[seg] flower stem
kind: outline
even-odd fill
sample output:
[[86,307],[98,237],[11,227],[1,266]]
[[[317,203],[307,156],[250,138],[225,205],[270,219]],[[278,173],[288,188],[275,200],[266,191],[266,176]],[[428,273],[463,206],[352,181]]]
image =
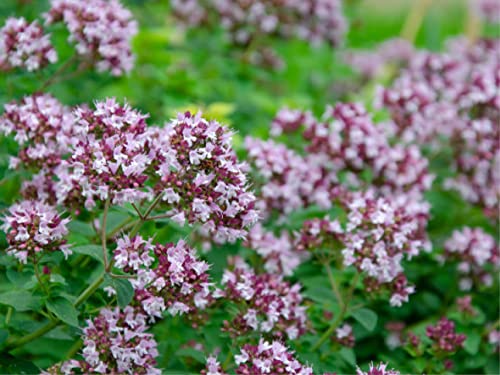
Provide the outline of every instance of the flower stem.
[[433,0],[414,0],[410,11],[404,25],[401,33],[401,37],[412,43],[415,41],[416,37],[421,26],[423,20]]
[[313,346],[311,350],[316,351],[331,335],[335,330],[342,322],[347,312],[350,303],[352,298],[353,293],[359,278],[358,272],[354,278],[353,278],[352,282],[348,291],[340,312],[327,330]]
[[46,295],[49,296],[49,291],[46,286],[43,282],[40,275],[38,267],[38,262],[36,258],[36,256],[34,256],[33,261],[34,265],[34,269],[35,275],[40,286]]
[[[62,323],[60,319],[55,319],[39,329],[19,339],[9,343],[7,343],[6,348],[10,350],[24,345],[42,336],[56,327],[61,323]],[[100,277],[99,277],[88,287],[82,292],[73,305],[77,307],[81,304],[95,292],[99,287],[104,280],[105,271]]]
[[109,209],[110,203],[110,198],[108,197],[105,203],[101,228],[101,242],[103,254],[104,264],[105,269],[108,270],[108,265],[107,246],[106,244],[107,240],[106,232],[107,222],[107,217]]
[[343,310],[344,302],[340,293],[339,288],[331,270],[330,264],[329,263],[325,263],[324,265],[327,272],[328,278],[330,282],[333,291],[341,308]]

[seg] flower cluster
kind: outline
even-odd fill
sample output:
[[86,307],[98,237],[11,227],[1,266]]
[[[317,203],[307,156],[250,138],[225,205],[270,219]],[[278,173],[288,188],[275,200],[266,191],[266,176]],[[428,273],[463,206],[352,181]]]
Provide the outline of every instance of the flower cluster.
[[305,222],[301,231],[297,237],[297,248],[303,250],[313,250],[326,248],[333,249],[336,255],[342,255],[342,261],[345,266],[355,266],[357,270],[365,275],[364,281],[367,292],[375,292],[384,287],[391,293],[390,302],[391,306],[399,306],[408,301],[408,296],[414,292],[414,287],[408,285],[401,262],[405,258],[410,259],[427,246],[427,239],[421,231],[421,225],[419,217],[409,208],[394,201],[382,198],[375,198],[368,193],[353,193],[343,202],[347,216],[346,229],[342,228],[338,220],[320,219],[313,219]]
[[460,284],[461,290],[470,290],[475,283],[477,287],[483,285],[492,286],[494,276],[499,264],[499,260],[500,250],[493,237],[486,233],[480,228],[474,228],[464,227],[461,231],[455,230],[451,237],[445,243],[445,260],[458,261],[458,271],[463,274]]
[[277,143],[271,140],[264,141],[247,137],[245,141],[245,146],[248,152],[248,156],[258,174],[255,180],[262,181],[259,197],[259,207],[266,217],[274,210],[278,211],[283,217],[300,208],[315,204],[323,208],[330,208],[332,204],[332,196],[337,180],[337,175],[326,169],[319,159],[313,155],[302,157],[282,144]]
[[377,366],[372,363],[374,362],[372,362],[369,367],[369,371],[364,371],[358,367],[357,367],[356,371],[356,375],[400,375],[400,372],[394,369],[389,369],[387,368],[388,364],[381,363]]
[[451,321],[446,318],[441,318],[439,322],[434,326],[428,326],[426,329],[426,334],[433,342],[433,350],[437,352],[448,353],[452,353],[456,352],[460,348],[461,348],[466,338],[465,334],[457,334],[455,330],[455,324]]
[[294,270],[307,258],[307,253],[298,251],[294,245],[291,237],[287,231],[282,231],[279,237],[270,232],[266,231],[261,224],[256,224],[249,232],[245,245],[254,250],[264,259],[264,267],[267,272],[281,274],[288,276],[292,275]]
[[1,228],[6,234],[6,238],[9,245],[8,254],[12,255],[22,263],[27,264],[28,257],[37,263],[37,257],[43,252],[56,251],[62,251],[66,258],[71,252],[64,237],[68,232],[66,225],[70,220],[61,218],[55,208],[39,201],[23,201],[10,207],[9,212],[3,219],[4,223]]
[[190,224],[201,223],[202,232],[207,235],[211,235],[216,242],[234,241],[245,236],[247,229],[258,220],[258,213],[254,207],[256,197],[248,190],[245,163],[239,163],[231,146],[232,133],[215,121],[208,122],[201,117],[201,113],[195,116],[185,112],[169,123],[155,135],[155,169],[160,178],[154,189],[162,195],[162,199],[166,204],[168,209],[166,216],[183,225],[186,221]]
[[[308,156],[302,156],[280,144],[270,141],[265,142],[247,138],[246,146],[250,158],[264,182],[260,192],[262,202],[267,210],[275,209],[287,213],[294,209],[312,204],[316,204],[323,208],[329,208],[344,188],[375,188],[379,194],[410,204],[424,216],[429,208],[422,201],[421,193],[430,188],[433,178],[428,171],[428,161],[421,154],[417,146],[392,145],[383,128],[375,125],[363,107],[357,104],[340,104],[327,108],[321,120],[314,120],[308,112],[301,115],[297,112],[280,111],[278,117],[273,123],[273,133],[297,131],[303,124],[302,135],[306,143],[305,150]],[[371,173],[371,180],[367,181],[363,178],[365,170]]]
[[472,11],[473,11],[483,20],[487,22],[494,23],[500,23],[500,0],[469,0],[469,5]]
[[441,147],[439,142],[442,138],[449,143],[455,156],[452,168],[456,171],[456,175],[444,183],[446,187],[457,190],[466,200],[481,206],[494,217],[500,194],[500,175],[498,166],[500,162],[500,140],[498,123],[500,119],[499,88],[498,40],[481,39],[471,45],[465,40],[459,39],[448,42],[448,51],[443,53],[417,52],[406,70],[403,70],[391,87],[380,89],[375,103],[388,109],[393,121],[392,132],[406,143],[419,142],[430,142],[433,147]]
[[344,61],[348,64],[366,80],[371,79],[382,74],[385,67],[389,64],[396,65],[399,67],[407,65],[413,56],[415,52],[413,45],[405,39],[397,38],[386,40],[375,48],[375,50],[355,50],[347,52],[344,56]]
[[158,355],[157,344],[152,334],[147,333],[146,316],[136,312],[128,305],[122,312],[119,308],[112,309],[102,309],[97,317],[87,321],[87,326],[83,330],[83,341],[84,347],[82,351],[83,360],[71,360],[49,369],[47,373],[56,374],[74,374],[75,368],[84,373],[98,373],[103,374],[128,373],[154,375],[161,375],[161,370],[155,368],[156,363],[155,359]]
[[198,259],[194,250],[188,247],[184,241],[180,241],[176,244],[169,243],[165,245],[157,244],[153,247],[151,240],[145,241],[139,235],[133,238],[125,237],[118,240],[114,256],[117,268],[138,276],[132,281],[135,291],[134,303],[138,304],[143,312],[152,320],[162,317],[162,313],[166,310],[172,315],[183,314],[188,314],[192,315],[198,311],[206,308],[214,299],[213,287],[209,280],[208,272],[209,265],[205,262]]
[[270,335],[284,339],[285,334],[289,339],[294,339],[306,332],[306,308],[302,303],[303,298],[300,293],[300,284],[291,285],[279,275],[267,274],[257,274],[252,270],[240,259],[236,259],[233,269],[226,269],[223,276],[222,283],[224,287],[222,291],[223,297],[227,300],[237,304],[240,311],[232,322],[225,322],[224,329],[235,335],[252,330],[270,334]]
[[[263,63],[266,59],[273,65],[279,64],[274,55],[266,46],[266,40],[270,37],[297,38],[308,41],[313,45],[325,43],[334,46],[339,45],[343,38],[347,25],[342,13],[341,0],[287,0],[283,1],[269,0],[222,0],[194,1],[172,1],[173,12],[182,22],[192,27],[196,27],[203,23],[207,23],[211,26],[217,26],[221,25],[227,32],[232,42],[237,46],[246,47],[250,45],[255,45],[259,48],[258,55],[253,57],[254,61]],[[213,21],[214,25],[209,22]]]
[[239,354],[235,356],[235,361],[237,366],[236,370],[236,374],[240,375],[263,374],[269,374],[312,375],[313,371],[312,367],[306,366],[302,364],[294,357],[294,353],[290,351],[279,341],[268,342],[261,338],[258,345],[245,344],[241,349]]
[[134,60],[131,50],[130,42],[137,32],[137,23],[132,18],[131,12],[122,6],[119,0],[90,0],[86,1],[72,0],[51,0],[51,7],[49,12],[45,14],[46,24],[52,24],[62,21],[70,32],[69,41],[76,43],[76,50],[78,54],[85,57],[90,63],[95,64],[98,71],[110,71],[113,75],[118,76],[128,72],[133,68]]
[[10,70],[16,68],[23,68],[29,71],[34,71],[40,69],[49,64],[57,62],[57,54],[51,43],[49,34],[44,34],[44,31],[37,21],[30,23],[22,18],[8,18],[2,28],[0,28],[0,71]]
[[146,130],[146,116],[131,108],[126,104],[122,106],[113,99],[95,102],[95,111],[85,107],[79,107],[74,111],[75,119],[76,136],[71,149],[72,155],[68,161],[68,165],[72,172],[71,178],[79,184],[82,195],[86,198],[85,205],[88,209],[96,205],[95,199],[104,201],[108,199],[115,204],[122,204],[126,202],[135,202],[149,197],[148,193],[140,190],[147,178],[146,170],[154,157],[149,150],[149,142]]
[[418,218],[404,207],[397,207],[390,201],[382,198],[374,199],[365,195],[354,195],[354,199],[348,203],[348,220],[344,241],[345,247],[342,251],[344,266],[354,265],[361,272],[366,273],[365,284],[368,291],[377,289],[382,284],[388,283],[391,287],[392,294],[390,300],[391,306],[401,306],[402,302],[407,302],[409,294],[413,293],[415,287],[407,285],[401,262],[405,256],[408,260],[419,254],[424,245],[424,240],[419,230]]
[[17,157],[11,157],[10,166],[14,168],[20,165],[37,169],[42,169],[47,172],[59,165],[64,154],[68,153],[73,131],[73,116],[70,110],[49,94],[37,94],[24,97],[19,103],[15,102],[4,105],[5,111],[0,118],[0,131],[8,135],[14,133],[14,138],[21,147]]

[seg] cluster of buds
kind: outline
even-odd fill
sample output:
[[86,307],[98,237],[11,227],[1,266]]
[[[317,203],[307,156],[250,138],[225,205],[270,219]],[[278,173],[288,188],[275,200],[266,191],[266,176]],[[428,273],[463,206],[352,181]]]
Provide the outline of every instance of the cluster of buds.
[[154,189],[160,194],[168,209],[166,216],[181,224],[186,222],[190,224],[201,223],[202,234],[211,236],[215,242],[222,243],[228,241],[232,242],[245,236],[247,229],[257,221],[259,216],[255,207],[255,196],[248,190],[245,163],[239,163],[231,146],[232,134],[229,130],[215,121],[208,122],[198,114],[194,116],[189,113],[179,114],[177,119],[173,120],[155,134],[155,169],[160,178]]
[[458,261],[458,270],[463,276],[460,282],[460,289],[465,290],[470,290],[474,284],[477,286],[492,286],[497,268],[498,270],[500,250],[493,237],[486,233],[480,228],[474,228],[464,227],[461,231],[455,230],[451,237],[446,241],[444,246],[445,250],[444,257],[446,261]]
[[472,296],[468,295],[464,296],[456,299],[456,303],[458,311],[467,316],[472,317],[476,315],[476,311],[472,305]]
[[150,150],[145,121],[146,116],[131,108],[126,104],[122,106],[113,99],[95,102],[95,110],[83,107],[79,107],[74,111],[75,119],[76,136],[71,149],[72,154],[67,163],[72,171],[72,179],[78,183],[85,198],[85,207],[90,208],[96,205],[95,199],[104,201],[108,199],[115,204],[122,204],[126,202],[136,202],[150,196],[147,192],[141,190],[147,178],[146,170],[152,161],[154,156]]
[[102,309],[97,317],[87,321],[87,325],[83,330],[83,343],[84,347],[82,351],[83,360],[70,360],[49,369],[47,374],[74,374],[76,370],[86,373],[110,374],[127,373],[151,375],[158,375],[162,372],[155,367],[156,363],[155,358],[159,355],[156,342],[152,334],[147,333],[146,316],[136,312],[128,305],[122,312],[118,307],[113,310],[107,309]]
[[131,40],[138,31],[136,21],[132,19],[132,15],[130,11],[122,6],[119,0],[90,0],[86,1],[72,0],[51,0],[51,8],[45,15],[46,23],[50,25],[62,21],[70,32],[69,41],[76,43],[76,52],[96,67],[99,72],[110,71],[112,75],[118,76],[128,72],[133,68],[134,60],[130,47]]
[[13,102],[4,105],[5,110],[0,119],[0,131],[8,135],[14,133],[14,138],[21,147],[17,157],[11,157],[10,167],[15,168],[21,165],[28,168],[42,169],[47,172],[59,165],[63,156],[68,153],[68,148],[72,139],[74,118],[70,110],[49,94],[37,94],[24,97],[19,103]]
[[463,344],[466,338],[465,334],[460,334],[456,333],[455,328],[455,323],[443,317],[435,326],[428,326],[426,329],[426,333],[427,337],[431,339],[433,343],[431,348],[437,353],[446,353],[450,354],[454,353],[463,346]]
[[235,356],[235,360],[237,367],[235,371],[237,375],[266,374],[279,374],[302,375],[313,375],[313,368],[302,364],[294,357],[294,353],[289,350],[279,341],[268,342],[261,338],[258,345],[245,344],[241,349],[239,354]]
[[23,201],[10,207],[9,212],[3,219],[4,223],[1,228],[6,234],[6,238],[9,245],[7,253],[13,256],[26,265],[28,258],[36,262],[43,251],[44,252],[61,251],[66,257],[72,253],[64,237],[68,232],[66,225],[70,220],[61,218],[61,217],[54,207],[38,201]]
[[22,68],[28,71],[34,71],[40,69],[49,64],[57,62],[57,54],[51,43],[49,34],[45,34],[44,31],[37,21],[30,23],[22,18],[8,18],[2,28],[0,28],[0,71],[10,70],[16,68]]
[[215,295],[213,286],[209,281],[208,269],[209,265],[205,262],[198,259],[195,251],[187,246],[185,242],[181,240],[176,244],[169,243],[165,245],[157,244],[153,246],[151,240],[145,241],[139,236],[132,238],[125,237],[118,240],[114,256],[116,267],[124,271],[137,276],[132,282],[135,290],[134,302],[140,306],[141,311],[152,320],[162,317],[163,312],[167,310],[171,315],[186,314],[193,316],[200,310],[204,309],[214,301]]
[[216,27],[220,25],[226,30],[232,43],[243,48],[251,46],[257,49],[257,54],[251,57],[253,61],[259,63],[267,63],[278,67],[280,61],[268,47],[267,39],[274,37],[289,38],[298,38],[309,42],[313,45],[328,44],[335,47],[341,43],[347,26],[342,11],[341,1],[337,0],[251,0],[214,0],[202,1],[198,0],[182,1],[172,1],[172,6],[174,13],[181,22],[190,27],[197,27],[204,23],[211,27]]
[[302,303],[303,298],[300,293],[300,284],[291,285],[279,275],[267,274],[257,274],[252,270],[241,259],[236,258],[234,268],[225,270],[222,281],[224,287],[222,293],[225,299],[236,304],[239,310],[237,315],[232,322],[224,322],[224,329],[233,335],[239,335],[250,330],[266,333],[273,337],[294,339],[303,334],[307,328],[306,308]]
[[264,268],[268,273],[279,274],[286,276],[292,275],[294,270],[307,258],[307,253],[300,251],[296,248],[290,235],[287,231],[282,231],[279,237],[273,233],[264,229],[261,224],[256,224],[249,232],[245,245],[246,246],[256,251],[264,260]]
[[357,367],[356,370],[356,375],[400,375],[400,372],[394,369],[389,369],[387,368],[388,364],[386,363],[379,363],[379,365],[374,365],[372,361],[369,366],[369,370],[364,372],[361,368]]

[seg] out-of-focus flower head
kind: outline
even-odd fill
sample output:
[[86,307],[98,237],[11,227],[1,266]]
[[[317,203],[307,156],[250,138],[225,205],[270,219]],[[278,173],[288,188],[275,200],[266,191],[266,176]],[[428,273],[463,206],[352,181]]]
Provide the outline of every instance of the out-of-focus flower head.
[[451,321],[444,317],[434,326],[428,326],[426,329],[426,334],[433,342],[433,349],[437,352],[449,353],[453,353],[463,346],[463,344],[466,338],[465,334],[460,334],[456,333],[455,328],[455,324]]
[[294,270],[306,259],[308,254],[296,248],[290,235],[287,231],[282,231],[279,237],[266,230],[259,223],[250,230],[245,245],[254,250],[264,259],[264,267],[268,273],[282,274],[286,276],[292,275]]
[[499,263],[500,250],[493,237],[486,233],[480,228],[475,228],[465,227],[461,230],[455,230],[450,238],[446,241],[444,246],[445,252],[444,257],[445,261],[458,261],[457,269],[462,275],[459,286],[463,290],[470,290],[474,284],[477,287],[484,286],[491,286],[493,282]]
[[19,103],[13,102],[5,105],[5,111],[0,118],[0,131],[8,135],[12,133],[15,139],[21,148],[17,157],[11,157],[10,167],[15,168],[21,165],[28,168],[42,169],[47,173],[60,164],[63,156],[68,153],[74,129],[74,117],[69,108],[64,106],[56,99],[49,94],[35,94],[23,98]]
[[131,40],[137,33],[138,29],[136,21],[132,17],[132,13],[117,0],[89,0],[85,1],[75,0],[51,0],[51,8],[45,15],[46,23],[50,25],[62,21],[70,31],[69,41],[75,43],[77,53],[82,56],[95,66],[98,71],[110,71],[112,75],[118,76],[129,72],[134,66],[134,57],[131,50]]

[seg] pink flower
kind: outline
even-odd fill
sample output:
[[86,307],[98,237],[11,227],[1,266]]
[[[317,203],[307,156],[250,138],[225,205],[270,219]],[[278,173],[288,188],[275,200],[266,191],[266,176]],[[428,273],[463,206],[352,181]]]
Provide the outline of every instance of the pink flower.
[[269,274],[256,274],[240,258],[233,259],[234,267],[224,271],[222,283],[225,287],[221,289],[225,299],[237,303],[240,307],[239,311],[233,321],[224,323],[224,329],[233,335],[239,335],[252,329],[263,333],[268,333],[275,337],[282,337],[286,336],[291,339],[295,339],[307,330],[306,308],[302,303],[303,298],[300,293],[300,284],[291,285],[283,280],[281,276]]
[[474,228],[464,227],[461,231],[455,230],[451,238],[446,241],[444,246],[445,250],[444,258],[448,261],[458,261],[457,269],[463,276],[460,284],[463,289],[469,289],[472,285],[473,280],[487,286],[491,285],[495,272],[498,268],[500,250],[493,237],[486,233],[480,228]]
[[84,347],[82,351],[83,360],[71,360],[55,366],[49,369],[49,373],[56,374],[60,373],[69,374],[72,369],[76,368],[85,373],[128,373],[154,375],[161,375],[161,370],[155,368],[156,362],[155,358],[159,355],[156,342],[152,334],[146,332],[149,327],[146,324],[146,316],[136,312],[129,306],[122,310],[118,308],[112,309],[102,309],[97,317],[88,320],[87,325],[83,330],[83,343]]
[[356,373],[358,375],[400,375],[400,372],[396,370],[392,369],[387,369],[388,364],[380,363],[379,365],[375,366],[372,361],[369,367],[369,370],[365,372],[358,367],[357,366]]
[[238,366],[235,371],[238,375],[257,374],[279,374],[300,375],[313,375],[312,367],[301,364],[298,360],[294,358],[293,352],[288,350],[281,342],[277,341],[270,343],[261,338],[258,345],[245,344],[241,350],[241,354],[234,357]]
[[49,34],[44,34],[44,31],[37,21],[29,23],[23,18],[11,18],[7,19],[4,26],[0,30],[0,71],[5,70],[10,70],[16,68],[23,68],[29,71],[33,71],[38,70],[49,64],[57,62],[57,55],[51,43]]
[[128,72],[133,68],[134,60],[131,50],[130,41],[138,32],[136,21],[132,19],[132,13],[117,0],[90,0],[86,1],[72,0],[51,0],[51,9],[45,16],[48,25],[63,21],[70,33],[69,42],[76,42],[76,50],[78,54],[86,58],[90,63],[94,64],[99,72],[110,71],[113,75],[118,76]]
[[161,195],[167,215],[182,224],[186,221],[190,224],[200,223],[203,235],[211,237],[216,243],[232,242],[245,236],[248,230],[258,219],[258,213],[254,208],[255,198],[248,188],[245,164],[239,163],[231,145],[232,133],[223,126],[214,121],[208,122],[199,115],[186,114],[181,114],[154,134],[155,170],[160,179],[154,189]]
[[4,217],[1,229],[6,233],[7,241],[9,245],[7,252],[15,257],[22,263],[27,263],[28,258],[35,261],[43,252],[62,251],[66,258],[72,253],[64,238],[68,232],[66,225],[71,219],[62,219],[54,207],[38,201],[23,201],[10,207],[8,215]]

